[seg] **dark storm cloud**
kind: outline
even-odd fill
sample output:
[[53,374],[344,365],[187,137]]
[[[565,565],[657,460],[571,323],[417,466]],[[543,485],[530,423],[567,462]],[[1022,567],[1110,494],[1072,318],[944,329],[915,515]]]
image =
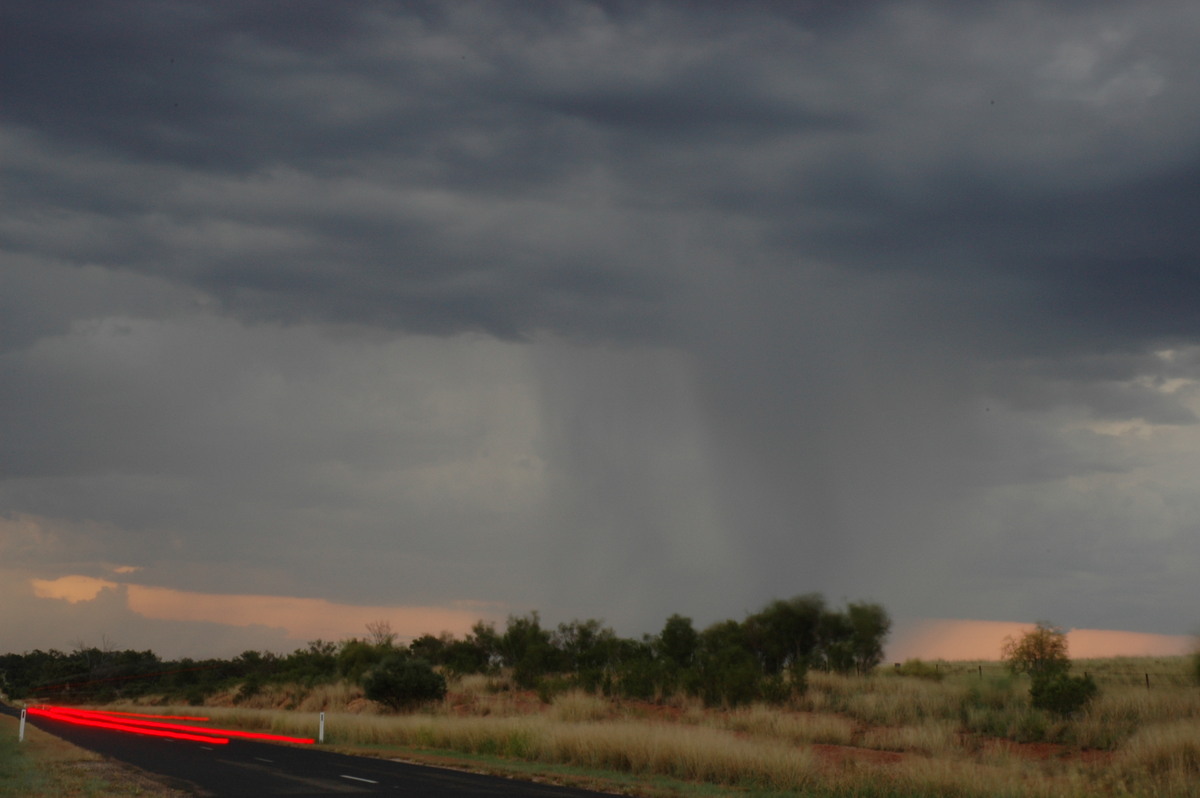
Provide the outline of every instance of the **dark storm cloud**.
[[[967,79],[945,72],[967,43],[948,41],[945,56],[907,51],[905,37],[969,34],[1003,9],[989,4],[967,12],[923,5],[931,31],[901,17],[904,4],[864,4],[834,18],[819,5],[780,15],[775,7],[568,4],[535,10],[511,4],[331,7],[327,4],[135,3],[7,6],[3,119],[45,137],[51,159],[65,146],[95,151],[119,164],[138,164],[148,185],[132,193],[104,178],[63,191],[64,175],[14,170],[14,194],[20,201],[97,215],[102,234],[60,254],[70,260],[174,274],[250,317],[350,321],[437,332],[476,328],[511,337],[542,328],[610,337],[618,327],[655,335],[680,275],[662,262],[625,263],[653,233],[653,206],[713,205],[750,220],[773,245],[772,263],[831,260],[846,268],[994,279],[1008,290],[933,295],[933,313],[976,322],[1012,346],[1043,350],[1106,339],[1111,347],[1196,334],[1198,321],[1185,300],[1195,279],[1197,162],[1191,154],[1144,173],[1081,184],[1045,154],[1006,168],[1012,154],[971,151],[935,129],[988,129],[999,147],[1021,144],[1023,128],[1105,124],[1103,114],[1049,109],[1035,95],[1036,69],[1000,80],[999,65],[968,53]],[[564,191],[598,170],[621,194],[600,203],[649,203],[647,217],[595,212]],[[243,226],[261,245],[180,246],[165,226],[218,222]],[[595,247],[562,249],[522,229],[556,206],[565,210],[549,224],[590,238]],[[177,186],[198,170],[231,178],[223,195],[181,204]],[[238,179],[275,169],[294,170],[312,180],[267,179],[260,207],[240,200]],[[529,201],[493,227],[461,224],[501,193]],[[351,179],[378,190],[364,202],[347,202],[336,182]],[[896,116],[941,101],[914,131],[895,125]],[[434,186],[448,194],[433,216],[411,194]],[[757,150],[776,159],[774,174],[761,174],[752,162]],[[281,211],[275,202],[302,191],[307,201]],[[1124,47],[1131,62],[1150,44],[1137,39]],[[1097,157],[1121,158],[1119,135]],[[938,89],[958,92],[957,101],[938,100]],[[1045,181],[1046,166],[1064,179]]]
[[[899,592],[913,613],[937,607],[922,562],[981,573],[956,530],[974,530],[986,552],[1020,550],[1046,526],[1093,528],[1108,552],[1091,564],[1102,574],[1126,556],[1150,573],[1157,551],[1196,556],[1169,523],[1142,555],[1123,529],[1159,512],[1149,497],[1106,520],[1074,503],[1073,485],[1121,496],[1169,444],[1158,426],[1194,426],[1200,193],[1196,12],[1189,3],[334,3],[150,2],[6,3],[0,11],[0,156],[4,210],[0,218],[0,410],[10,426],[0,464],[7,502],[22,513],[111,523],[120,552],[153,551],[163,573],[196,590],[218,589],[199,561],[223,563],[220,588],[245,592],[256,578],[283,592],[333,566],[364,575],[326,588],[362,602],[399,572],[407,590],[455,592],[437,579],[450,571],[498,596],[516,582],[560,606],[568,595],[583,615],[612,595],[609,573],[638,574],[622,591],[622,617],[642,623],[665,591],[725,575],[721,591],[696,597],[714,617],[791,591]],[[1079,541],[1063,533],[1048,560],[1060,573]],[[977,611],[1027,611],[990,593]],[[539,552],[537,581],[520,575],[530,551]],[[1187,492],[1167,479],[1163,505]],[[1012,512],[1035,493],[1037,513]]]
[[[658,38],[684,17],[651,9],[610,18],[598,7],[579,5],[535,13],[513,7],[428,8],[397,17],[378,6],[339,11],[330,21],[328,6],[295,6],[267,22],[264,7],[238,4],[161,4],[56,10],[55,14],[13,6],[8,26],[18,45],[8,52],[5,119],[21,128],[33,128],[56,144],[99,150],[121,167],[137,162],[150,186],[128,193],[103,174],[91,186],[40,171],[14,174],[24,201],[102,215],[86,252],[72,247],[63,256],[127,268],[172,272],[253,315],[356,319],[397,327],[448,332],[461,325],[508,335],[539,327],[570,328],[594,303],[616,312],[620,327],[648,328],[665,286],[652,268],[616,269],[603,239],[629,237],[632,220],[580,213],[554,222],[592,228],[597,251],[548,252],[540,241],[514,240],[509,252],[456,239],[462,232],[405,209],[388,208],[386,191],[375,208],[314,202],[303,223],[320,237],[304,258],[284,246],[267,252],[230,250],[226,266],[201,249],[185,252],[146,221],[155,212],[187,222],[240,209],[239,223],[287,237],[288,227],[245,208],[176,208],[170,191],[191,169],[239,175],[283,165],[322,177],[385,173],[386,184],[456,191],[487,199],[498,191],[520,193],[553,205],[562,182],[613,159],[626,176],[635,174],[675,141],[749,140],[791,129],[837,127],[843,121],[793,101],[756,95],[754,69],[739,52],[707,54],[724,16],[686,24],[684,53]],[[636,54],[641,46],[662,51],[664,63],[609,69],[609,43]],[[588,51],[586,37],[595,23],[609,39]],[[642,24],[650,27],[625,45],[618,38]],[[327,188],[318,181],[297,190],[320,193]],[[642,153],[621,167],[627,146]],[[637,142],[646,133],[656,134],[657,146]],[[756,33],[770,21],[754,11]],[[383,52],[379,28],[394,38]],[[542,210],[536,203],[512,222]],[[359,291],[365,281],[382,290]]]

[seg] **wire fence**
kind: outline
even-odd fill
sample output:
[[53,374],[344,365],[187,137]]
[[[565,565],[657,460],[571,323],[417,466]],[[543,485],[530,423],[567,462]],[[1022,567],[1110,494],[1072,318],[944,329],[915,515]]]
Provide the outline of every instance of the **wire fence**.
[[[1138,686],[1146,689],[1197,686],[1197,669],[1190,657],[1157,658],[1135,659],[1131,661],[1077,660],[1073,663],[1072,674],[1091,676],[1100,686]],[[1007,666],[1002,662],[939,662],[925,663],[938,675],[947,677],[974,678],[981,680],[1006,678],[1012,675]],[[901,663],[895,663],[896,670],[901,671]]]

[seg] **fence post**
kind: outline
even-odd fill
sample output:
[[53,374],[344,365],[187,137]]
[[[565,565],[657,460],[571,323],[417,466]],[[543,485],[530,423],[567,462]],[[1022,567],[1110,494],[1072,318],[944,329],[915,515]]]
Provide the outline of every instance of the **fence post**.
[[1145,674],[1145,680],[1146,688],[1150,690],[1150,680],[1148,672],[1146,673]]
[[19,742],[23,742],[25,734],[25,729],[27,710],[23,708],[20,715],[19,730]]
[[982,664],[978,666],[979,673],[979,677],[982,681],[983,675],[982,668]]

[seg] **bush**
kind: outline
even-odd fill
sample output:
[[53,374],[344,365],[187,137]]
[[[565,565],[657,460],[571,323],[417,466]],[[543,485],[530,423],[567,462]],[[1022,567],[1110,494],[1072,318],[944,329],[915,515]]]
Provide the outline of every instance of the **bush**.
[[234,703],[239,704],[257,695],[261,692],[263,686],[262,681],[258,676],[251,676],[243,682],[234,698]]
[[942,681],[945,675],[936,664],[927,663],[918,658],[907,659],[902,665],[895,668],[894,673],[901,676],[908,676],[938,682]]
[[431,665],[425,660],[395,655],[385,659],[376,667],[367,673],[362,682],[366,697],[395,710],[402,710],[430,701],[442,700],[448,691],[444,677],[434,671]]
[[1002,657],[1013,674],[1025,673],[1035,680],[1067,674],[1071,664],[1068,656],[1066,636],[1062,630],[1044,621],[1038,621],[1034,630],[1026,633],[1019,640],[1007,639],[1002,649]]
[[761,678],[759,693],[763,701],[775,705],[781,705],[790,701],[797,692],[803,693],[803,690],[797,691],[794,683],[783,675],[781,674]]
[[1034,680],[1030,690],[1031,702],[1033,706],[1065,717],[1080,710],[1098,694],[1098,688],[1091,676],[1070,676],[1063,673],[1048,677],[1041,677]]
[[1099,691],[1091,676],[1076,677],[1068,676],[1071,664],[1067,651],[1066,635],[1062,630],[1046,622],[1038,622],[1035,629],[1023,635],[1019,642],[1008,638],[1001,653],[1013,674],[1026,673],[1031,677],[1031,706],[1065,717],[1083,708]]
[[356,639],[351,639],[341,643],[341,649],[337,655],[336,666],[338,674],[352,681],[361,681],[363,677],[368,671],[382,663],[385,658],[396,655],[396,650],[392,648],[386,648]]
[[641,700],[652,700],[659,697],[663,674],[657,662],[647,658],[636,657],[620,663],[617,673],[616,692],[622,697]]

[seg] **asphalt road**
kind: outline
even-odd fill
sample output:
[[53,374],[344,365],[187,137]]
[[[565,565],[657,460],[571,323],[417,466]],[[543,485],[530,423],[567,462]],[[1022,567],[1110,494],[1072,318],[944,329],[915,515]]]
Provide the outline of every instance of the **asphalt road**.
[[[408,795],[432,798],[464,798],[468,796],[528,796],[535,798],[595,798],[603,793],[519,781],[371,758],[338,754],[312,746],[289,746],[234,739],[227,745],[211,745],[80,726],[48,718],[31,716],[26,722],[77,745],[169,779],[174,787],[200,795],[227,798],[246,796],[288,796],[292,798],[337,795]],[[0,712],[19,715],[19,711],[0,704]]]

